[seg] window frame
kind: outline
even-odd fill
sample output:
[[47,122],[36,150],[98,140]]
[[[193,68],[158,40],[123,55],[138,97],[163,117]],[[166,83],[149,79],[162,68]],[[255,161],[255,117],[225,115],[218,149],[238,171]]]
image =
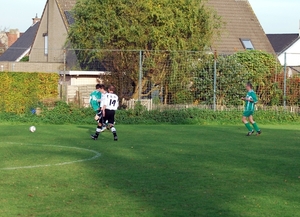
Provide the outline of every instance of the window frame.
[[[240,38],[240,40],[245,50],[255,50],[255,48],[250,38]],[[248,45],[248,48],[246,43],[249,42],[250,42],[250,43],[252,47],[249,47]]]
[[44,55],[47,56],[48,54],[48,33],[43,33],[44,41]]

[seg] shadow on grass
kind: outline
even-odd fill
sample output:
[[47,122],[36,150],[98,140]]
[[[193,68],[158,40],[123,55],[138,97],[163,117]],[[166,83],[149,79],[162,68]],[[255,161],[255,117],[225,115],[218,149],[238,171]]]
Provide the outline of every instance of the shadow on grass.
[[100,172],[95,174],[95,179],[104,180],[108,186],[121,192],[139,206],[116,208],[116,217],[120,213],[129,217],[133,212],[137,216],[284,216],[293,216],[300,211],[295,211],[295,207],[300,208],[299,204],[300,198],[296,192],[300,190],[299,156],[300,152],[299,142],[300,132],[295,130],[288,130],[264,129],[264,134],[259,137],[246,137],[241,132],[242,127],[217,127],[210,126],[206,127],[186,126],[130,126],[127,130],[125,126],[120,133],[122,140],[117,143],[110,143],[103,147],[103,157],[101,161],[92,165],[94,170]]

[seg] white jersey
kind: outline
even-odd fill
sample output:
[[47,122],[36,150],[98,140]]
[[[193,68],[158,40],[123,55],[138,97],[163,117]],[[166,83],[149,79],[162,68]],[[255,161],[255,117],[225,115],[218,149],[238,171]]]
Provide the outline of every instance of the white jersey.
[[104,104],[102,104],[106,106],[106,109],[111,110],[117,110],[119,106],[119,100],[117,95],[113,93],[108,93],[104,95],[105,99],[104,100]]

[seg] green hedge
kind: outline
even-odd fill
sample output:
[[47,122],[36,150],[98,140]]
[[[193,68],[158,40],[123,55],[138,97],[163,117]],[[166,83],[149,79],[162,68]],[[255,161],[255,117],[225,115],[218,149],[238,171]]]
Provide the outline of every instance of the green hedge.
[[35,108],[39,101],[46,99],[54,98],[57,99],[58,95],[58,87],[59,75],[56,73],[32,73],[10,72],[1,72],[0,75],[1,86],[0,87],[0,112],[9,112],[19,114],[25,113],[31,108]]
[[[211,110],[193,109],[173,110],[160,111],[156,110],[148,111],[141,107],[138,107],[133,110],[117,110],[116,119],[117,124],[163,124],[167,123],[172,124],[210,124],[214,123],[219,124],[237,124],[241,123],[242,112],[235,110],[233,111],[215,112]],[[69,105],[63,102],[57,102],[54,108],[42,108],[42,112],[39,116],[28,112],[24,114],[17,114],[4,112],[0,113],[0,122],[11,122],[36,124],[40,123],[59,124],[95,124],[94,117],[94,111],[90,108],[79,108],[75,106]],[[281,111],[257,111],[255,115],[258,122],[262,124],[273,123],[300,123],[300,115],[296,113],[292,113]]]

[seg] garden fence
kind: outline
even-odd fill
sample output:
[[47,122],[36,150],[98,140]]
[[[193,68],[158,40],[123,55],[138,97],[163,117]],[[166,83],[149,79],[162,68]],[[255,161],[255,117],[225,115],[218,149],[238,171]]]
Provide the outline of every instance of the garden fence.
[[[79,74],[74,76],[78,86],[85,85],[79,81],[86,82],[91,76],[89,86],[97,83],[112,84],[116,86],[121,103],[124,108],[133,108],[138,101],[149,109],[187,108],[194,107],[218,110],[242,109],[243,102],[239,99],[245,96],[245,83],[251,81],[258,96],[259,100],[257,107],[261,109],[280,109],[284,108],[298,112],[300,103],[300,54],[286,54],[282,66],[279,61],[275,61],[257,53],[243,55],[239,53],[231,55],[225,55],[207,52],[173,51],[125,51],[115,50],[107,51],[85,50],[68,50],[65,54],[65,70],[61,72],[64,82],[70,84],[71,77],[70,72],[74,71]],[[87,96],[80,96],[77,100],[85,98],[80,105],[88,105]],[[97,78],[93,77],[97,73]]]
[[239,99],[246,94],[245,83],[251,81],[259,98],[258,109],[280,109],[284,108],[293,111],[298,111],[300,103],[300,54],[287,54],[279,56],[279,61],[272,60],[269,55],[256,52],[240,52],[230,55],[224,55],[216,52],[166,51],[120,50],[47,50],[46,57],[43,49],[39,50],[32,50],[29,57],[29,62],[0,62],[0,71],[36,71],[53,72],[55,68],[60,74],[60,98],[84,106],[88,106],[89,92],[94,89],[95,83],[114,84],[120,99],[121,105],[125,108],[133,108],[136,102],[140,102],[149,109],[187,108],[194,107],[217,110],[243,109],[243,102]]

